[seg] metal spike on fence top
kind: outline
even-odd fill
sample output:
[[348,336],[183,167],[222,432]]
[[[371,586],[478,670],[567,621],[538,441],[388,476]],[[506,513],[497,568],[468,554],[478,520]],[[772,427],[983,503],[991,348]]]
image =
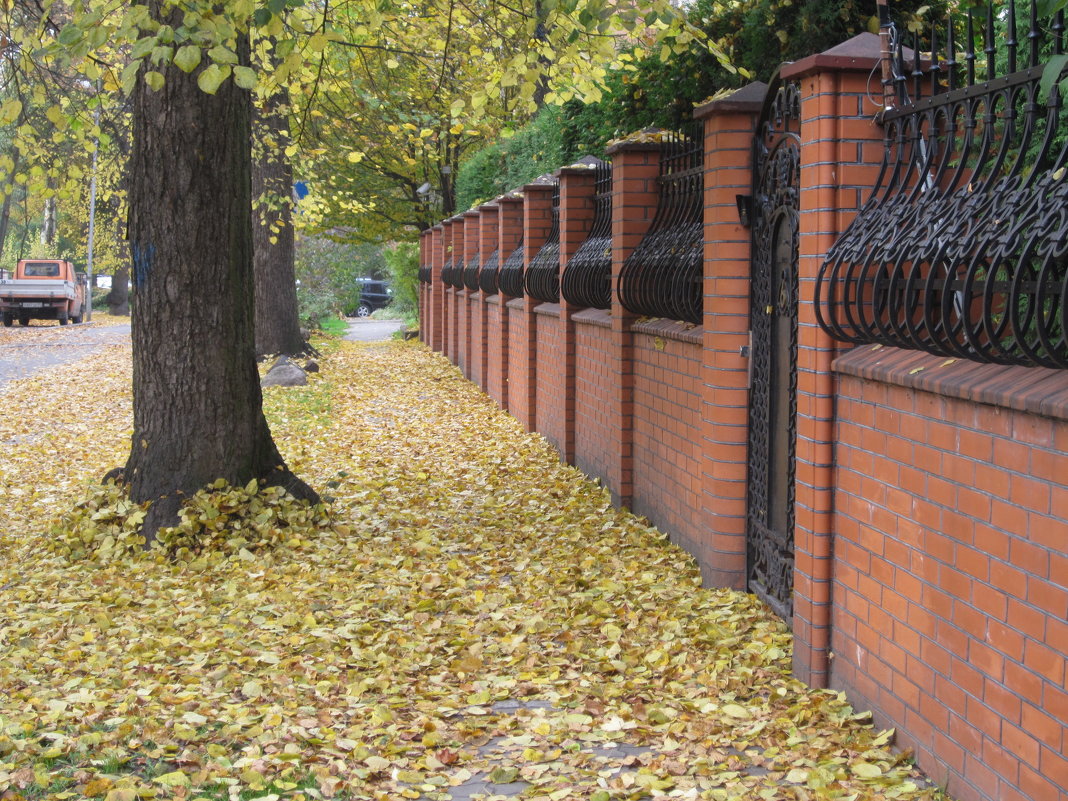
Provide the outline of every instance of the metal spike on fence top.
[[932,19],[931,30],[931,65],[930,69],[931,79],[931,95],[932,97],[940,93],[941,89],[939,75],[941,71],[940,60],[940,55],[937,48],[937,31],[936,22]]
[[948,74],[948,88],[950,92],[957,88],[956,81],[956,71],[957,63],[956,58],[952,16],[947,17],[947,55],[946,66]]
[[891,28],[887,0],[877,0],[878,17],[879,22],[881,77],[882,78],[884,111],[893,108],[895,104],[895,94],[892,63],[893,54],[891,50]]
[[984,51],[987,58],[987,81],[995,80],[996,74],[995,58],[996,50],[994,42],[994,26],[993,3],[987,4],[987,14],[985,36],[985,46]]
[[1017,70],[1017,49],[1018,45],[1017,36],[1016,11],[1015,0],[1010,0],[1009,6],[1008,35],[1006,43],[1008,54],[1008,67],[1007,74],[1014,74]]
[[967,19],[967,36],[966,53],[967,75],[967,86],[972,86],[975,82],[975,65],[976,57],[974,41],[974,19],[973,10],[969,7]]
[[1040,33],[1037,21],[1037,4],[1036,0],[1031,0],[1030,5],[1030,9],[1029,30],[1027,36],[1030,43],[1029,62],[1028,66],[1032,68],[1037,66],[1039,62],[1039,55]]
[[1055,53],[1058,55],[1063,54],[1064,31],[1065,31],[1064,13],[1062,9],[1056,14],[1052,28],[1055,35]]

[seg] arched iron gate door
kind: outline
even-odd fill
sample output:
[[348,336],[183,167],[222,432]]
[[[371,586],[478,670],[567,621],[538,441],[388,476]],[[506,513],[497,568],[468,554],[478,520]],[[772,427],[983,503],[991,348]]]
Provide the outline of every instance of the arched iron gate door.
[[794,521],[797,360],[798,235],[800,148],[800,98],[797,84],[779,81],[778,76],[770,84],[754,140],[752,199],[750,204],[751,246],[751,382],[749,402],[747,537],[747,578],[749,589],[764,599],[781,616],[790,620],[793,610]]

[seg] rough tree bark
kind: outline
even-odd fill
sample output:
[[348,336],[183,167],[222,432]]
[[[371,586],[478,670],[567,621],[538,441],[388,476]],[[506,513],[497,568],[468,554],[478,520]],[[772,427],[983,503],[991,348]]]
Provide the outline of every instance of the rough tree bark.
[[268,100],[265,108],[256,112],[254,118],[255,150],[252,173],[254,270],[255,278],[255,333],[256,355],[261,358],[270,354],[297,355],[308,351],[308,346],[301,334],[294,271],[294,233],[292,225],[291,193],[293,184],[291,163],[284,153],[289,141],[285,111],[288,99],[285,92],[278,92]]
[[[237,486],[254,479],[285,487],[301,498],[318,501],[317,493],[289,471],[273,442],[264,414],[254,346],[251,200],[250,95],[227,80],[213,96],[199,90],[196,71],[188,75],[169,65],[162,90],[152,91],[140,78],[132,98],[133,148],[130,165],[128,233],[134,270],[133,363],[134,427],[130,454],[123,473],[134,502],[153,501],[143,527],[149,543],[160,526],[174,523],[183,498],[220,477]],[[148,6],[153,17],[176,27],[182,23],[181,9],[161,14],[162,0],[151,0]],[[237,43],[241,62],[248,64],[248,38]]]

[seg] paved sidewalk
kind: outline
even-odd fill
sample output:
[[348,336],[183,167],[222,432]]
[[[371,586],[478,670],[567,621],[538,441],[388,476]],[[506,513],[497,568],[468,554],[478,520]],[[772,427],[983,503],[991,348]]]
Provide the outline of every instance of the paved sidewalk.
[[405,323],[401,320],[348,319],[349,329],[344,339],[350,341],[371,342],[386,341],[390,340],[395,332],[404,329]]

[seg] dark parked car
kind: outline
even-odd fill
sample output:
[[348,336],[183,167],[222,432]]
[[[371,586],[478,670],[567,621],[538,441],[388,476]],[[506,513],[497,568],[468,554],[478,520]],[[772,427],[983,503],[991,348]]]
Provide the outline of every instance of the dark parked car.
[[346,315],[364,318],[369,316],[374,311],[388,306],[392,299],[392,289],[387,281],[371,279],[357,279],[360,286],[360,296],[358,305],[354,308],[347,310]]

